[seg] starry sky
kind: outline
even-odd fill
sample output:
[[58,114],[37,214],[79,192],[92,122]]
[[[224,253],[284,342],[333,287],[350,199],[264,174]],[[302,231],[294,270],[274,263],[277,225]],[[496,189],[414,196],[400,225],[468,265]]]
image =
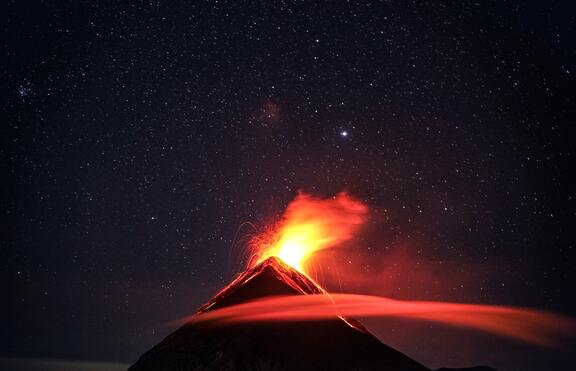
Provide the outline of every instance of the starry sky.
[[[241,223],[252,222],[257,229],[280,215],[300,189],[325,198],[345,189],[368,204],[372,214],[370,226],[333,259],[342,267],[339,285],[328,278],[324,284],[334,290],[418,299],[528,306],[576,316],[574,223],[576,212],[576,130],[574,126],[576,58],[574,6],[568,2],[546,1],[374,1],[370,2],[214,1],[13,1],[2,1],[0,166],[3,180],[0,189],[0,290],[1,294],[0,357],[128,364],[174,329],[167,322],[193,312],[243,269],[241,238],[255,232]],[[575,358],[564,350],[537,348],[468,331],[449,330],[436,326],[379,320],[370,327],[380,339],[431,367],[489,364],[504,370],[572,369]]]

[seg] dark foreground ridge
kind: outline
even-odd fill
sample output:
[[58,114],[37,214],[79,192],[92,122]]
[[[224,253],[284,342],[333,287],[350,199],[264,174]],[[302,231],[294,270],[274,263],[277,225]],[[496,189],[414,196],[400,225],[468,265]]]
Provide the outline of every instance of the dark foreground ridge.
[[[384,344],[372,335],[357,321],[337,317],[331,320],[282,323],[229,325],[221,327],[185,324],[143,355],[129,370],[134,371],[232,370],[369,370],[392,371],[430,371],[429,369],[396,350]],[[276,295],[302,295],[324,293],[322,289],[311,280],[276,258],[270,258],[241,275],[201,308],[199,313],[236,304],[261,297]],[[494,369],[484,367],[468,369],[478,371],[489,371]]]

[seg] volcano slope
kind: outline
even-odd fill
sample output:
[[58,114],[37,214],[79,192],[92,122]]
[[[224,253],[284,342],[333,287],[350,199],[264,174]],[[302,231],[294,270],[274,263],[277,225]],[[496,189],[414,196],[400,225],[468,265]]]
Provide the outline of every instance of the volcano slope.
[[[187,323],[143,355],[128,371],[240,370],[360,370],[401,371],[429,371],[429,369],[396,350],[382,343],[355,320],[336,317],[331,320],[296,322],[248,323],[220,326],[207,325],[200,323]],[[276,258],[271,257],[241,275],[201,308],[200,313],[268,296],[320,294],[325,291],[307,277]]]

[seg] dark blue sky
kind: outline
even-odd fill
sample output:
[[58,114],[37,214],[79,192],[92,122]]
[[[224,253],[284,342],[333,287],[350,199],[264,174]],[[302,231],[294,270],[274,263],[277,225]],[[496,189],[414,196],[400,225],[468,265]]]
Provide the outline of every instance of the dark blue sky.
[[[2,81],[0,232],[0,290],[3,294],[0,357],[131,362],[173,329],[163,323],[193,312],[243,268],[239,248],[231,245],[241,222],[250,221],[260,226],[279,215],[300,188],[323,198],[346,189],[369,205],[374,215],[369,229],[346,251],[361,279],[343,286],[347,291],[368,292],[407,299],[428,299],[528,306],[576,315],[574,288],[575,158],[575,11],[569,2],[462,1],[330,2],[181,2],[160,0],[109,2],[85,1],[3,1],[0,73]],[[422,345],[417,339],[428,338],[431,327],[409,325],[407,331],[376,331],[383,340],[428,365],[488,362],[504,370],[562,368],[575,361],[565,352],[532,348],[471,333],[445,334],[465,348],[474,337],[474,351]],[[377,280],[378,289],[361,283]]]

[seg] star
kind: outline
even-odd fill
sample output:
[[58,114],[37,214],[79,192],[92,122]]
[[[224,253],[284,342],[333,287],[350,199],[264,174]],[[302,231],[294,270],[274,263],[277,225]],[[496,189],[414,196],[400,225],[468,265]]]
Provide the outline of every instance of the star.
[[340,132],[340,136],[344,138],[348,137],[348,133],[349,135],[348,131],[344,130]]
[[21,97],[23,97],[27,96],[29,91],[28,88],[22,85],[18,87],[18,92]]

